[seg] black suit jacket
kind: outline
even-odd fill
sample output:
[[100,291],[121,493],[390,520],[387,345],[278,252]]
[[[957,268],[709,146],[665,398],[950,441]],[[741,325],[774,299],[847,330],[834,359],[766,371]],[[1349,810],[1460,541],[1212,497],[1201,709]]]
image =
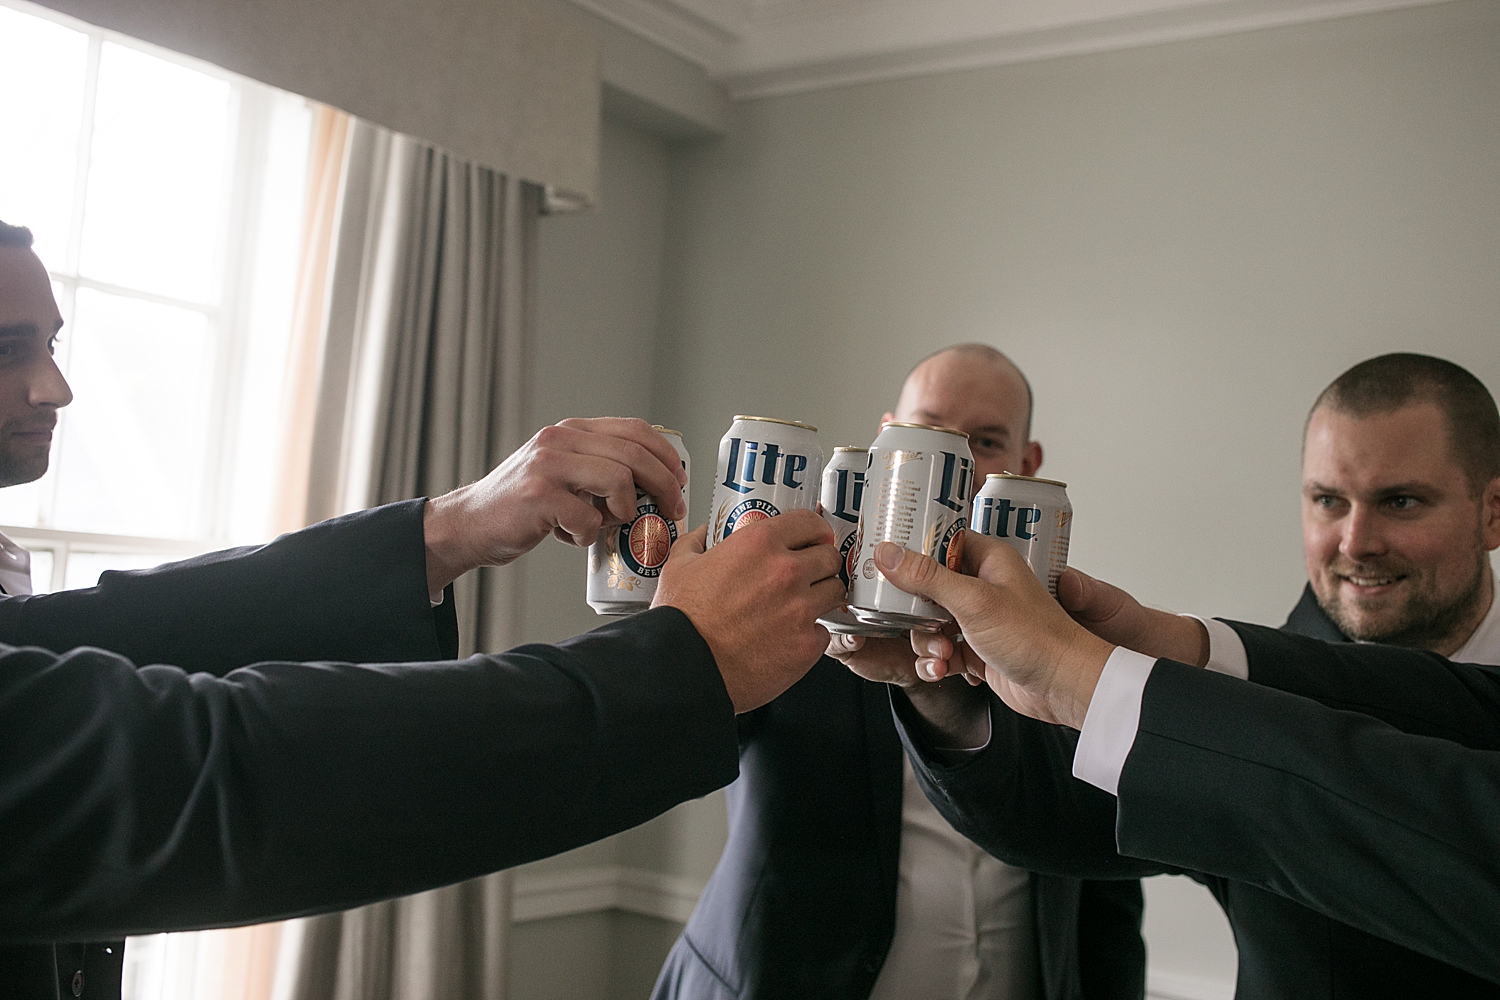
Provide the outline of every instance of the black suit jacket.
[[[892,719],[889,687],[860,679],[836,661],[824,657],[804,679],[771,704],[741,718],[740,777],[728,790],[730,835],[717,869],[658,977],[656,1000],[706,1000],[736,998],[866,1000],[893,939],[901,830],[903,751]],[[1142,900],[1139,882],[1096,883],[1059,875],[1032,875],[1041,979],[1047,998],[1139,998],[1143,995],[1145,955],[1140,933]]]
[[[532,646],[462,661],[352,665],[338,660],[434,660],[455,650],[451,600],[434,612],[427,599],[419,502],[342,518],[256,549],[223,553],[144,573],[108,574],[96,590],[0,601],[0,895],[0,941],[9,946],[117,938],[126,934],[255,922],[353,906],[467,879],[598,839],[732,780],[738,770],[733,711],[710,651],[686,617],[669,608],[647,613],[555,646]],[[9,947],[0,956],[4,996],[72,995],[68,984],[13,978],[38,972],[37,949]],[[104,992],[118,994],[118,963]],[[285,662],[290,655],[331,662]]]
[[1069,776],[1076,733],[1021,718],[995,701],[996,735],[989,748],[958,768],[941,768],[917,747],[918,775],[939,809],[960,829],[1007,861],[1083,875],[1185,873],[1206,884],[1225,909],[1240,947],[1238,998],[1500,996],[1500,782],[1500,674],[1488,668],[1451,664],[1436,655],[1387,647],[1333,644],[1231,622],[1246,643],[1252,684],[1160,660],[1147,686],[1138,736],[1122,774],[1118,799]]

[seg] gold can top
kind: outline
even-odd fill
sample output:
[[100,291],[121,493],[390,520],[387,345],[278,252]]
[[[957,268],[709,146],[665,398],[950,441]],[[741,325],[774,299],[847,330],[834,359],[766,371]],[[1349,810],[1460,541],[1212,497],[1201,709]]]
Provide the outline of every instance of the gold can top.
[[968,440],[968,433],[952,428],[918,423],[897,421],[887,421],[882,423],[882,430],[887,427],[896,427],[934,431],[956,435]]
[[664,435],[670,435],[680,438],[684,437],[680,431],[653,424],[651,428]]
[[732,417],[732,422],[745,421],[756,421],[774,423],[796,427],[816,433],[819,428],[803,422],[783,419],[741,414],[737,414]]
[[838,446],[833,449],[834,454],[841,453],[868,453],[869,449],[867,447],[851,446]]
[[1066,489],[1067,484],[1064,482],[1036,477],[1025,476],[1006,472],[988,474],[985,480],[996,479],[1035,482],[1055,486]]

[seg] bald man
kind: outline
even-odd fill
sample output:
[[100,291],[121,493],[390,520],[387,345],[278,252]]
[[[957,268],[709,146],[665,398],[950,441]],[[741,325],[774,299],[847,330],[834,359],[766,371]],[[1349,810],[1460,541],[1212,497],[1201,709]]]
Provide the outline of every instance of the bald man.
[[[957,833],[924,797],[904,756],[892,715],[889,688],[854,675],[841,664],[896,658],[910,671],[914,656],[909,640],[837,641],[826,658],[776,702],[740,718],[740,779],[728,789],[730,833],[721,861],[657,980],[656,999],[817,997],[856,1000],[921,997],[925,1000],[1062,1000],[1066,998],[1140,998],[1144,992],[1144,947],[1140,934],[1142,903],[1139,881],[1097,882],[1032,873],[1003,864]],[[1036,473],[1043,459],[1042,446],[1030,437],[1032,399],[1029,384],[1016,366],[991,346],[972,344],[948,348],[922,361],[907,377],[894,410],[881,418],[953,427],[969,434],[978,473]]]

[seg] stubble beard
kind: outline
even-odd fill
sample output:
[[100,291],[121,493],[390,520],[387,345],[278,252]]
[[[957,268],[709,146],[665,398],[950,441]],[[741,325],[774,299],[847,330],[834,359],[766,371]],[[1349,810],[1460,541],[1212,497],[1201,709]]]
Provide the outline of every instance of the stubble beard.
[[16,449],[8,442],[0,444],[0,488],[29,483],[41,478],[48,471],[50,448],[29,448],[25,450],[32,454],[18,454]]
[[1362,620],[1341,603],[1337,581],[1331,597],[1326,600],[1319,594],[1318,601],[1321,608],[1346,636],[1358,641],[1381,643],[1409,648],[1433,650],[1448,645],[1460,630],[1472,623],[1483,597],[1486,575],[1491,572],[1488,554],[1481,545],[1476,545],[1476,556],[1472,578],[1458,596],[1445,602],[1430,585],[1414,592],[1402,607],[1392,616],[1382,616],[1380,621]]

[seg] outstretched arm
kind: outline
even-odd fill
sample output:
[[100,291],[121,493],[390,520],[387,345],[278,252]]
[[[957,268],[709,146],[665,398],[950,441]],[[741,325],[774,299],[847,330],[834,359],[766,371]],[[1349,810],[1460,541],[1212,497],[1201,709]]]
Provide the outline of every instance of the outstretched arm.
[[[1167,659],[1107,647],[1059,614],[1028,569],[1006,546],[975,538],[980,579],[960,578],[914,553],[898,553],[887,574],[902,587],[934,598],[955,613],[990,682],[1009,700],[1088,732],[1123,691],[1136,713],[1118,780],[1121,853],[1253,884],[1287,896],[1333,918],[1500,983],[1500,776],[1500,751],[1473,748],[1485,717],[1497,728],[1491,697],[1495,674],[1487,668],[1448,664],[1426,653],[1299,641],[1294,649],[1254,629],[1241,630],[1252,677],[1280,658],[1283,676],[1319,678],[1327,686],[1342,673],[1357,688],[1360,668],[1388,672],[1405,664],[1416,677],[1450,671],[1447,690],[1462,697],[1449,728],[1467,741],[1403,732],[1381,719]],[[1433,706],[1416,697],[1415,724],[1434,725]],[[958,659],[938,640],[926,646],[944,668]],[[1133,673],[1142,683],[1133,689],[1114,680]],[[1356,690],[1345,697],[1370,699]]]

